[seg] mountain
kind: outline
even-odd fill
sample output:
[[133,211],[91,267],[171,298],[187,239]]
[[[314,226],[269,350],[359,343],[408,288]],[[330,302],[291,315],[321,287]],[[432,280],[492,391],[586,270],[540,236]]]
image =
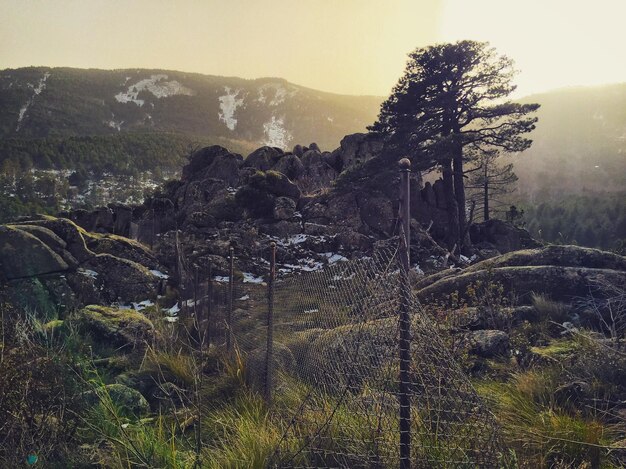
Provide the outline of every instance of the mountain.
[[626,187],[626,83],[602,86],[567,88],[530,96],[521,101],[540,103],[537,127],[531,135],[534,143],[529,150],[513,158],[516,173],[519,177],[519,187],[521,196],[531,199],[561,196],[565,194],[605,191],[616,192]]
[[277,77],[249,80],[170,71],[136,69],[114,70],[33,67],[0,71],[0,139],[15,138],[37,138],[103,135],[127,132],[157,131],[245,141],[285,148],[314,141],[323,148],[333,150],[344,135],[362,130],[375,119],[382,98],[367,96],[347,96],[323,92],[295,85]]

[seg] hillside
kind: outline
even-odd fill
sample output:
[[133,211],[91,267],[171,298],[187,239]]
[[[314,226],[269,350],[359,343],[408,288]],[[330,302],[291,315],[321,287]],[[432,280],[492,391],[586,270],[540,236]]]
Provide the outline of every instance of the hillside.
[[161,70],[104,70],[36,67],[0,71],[0,138],[41,138],[112,134],[131,131],[162,131],[249,141],[288,149],[295,144],[315,141],[323,148],[334,149],[345,134],[363,130],[376,116],[381,98],[337,95],[309,89],[275,78],[249,80]]
[[543,193],[542,198],[584,191],[621,191],[626,183],[626,83],[603,86],[568,88],[530,96],[522,101],[540,103],[541,107],[537,114],[539,121],[536,129],[532,134],[533,146],[521,155],[514,157],[515,171],[519,178],[520,195],[532,199]]

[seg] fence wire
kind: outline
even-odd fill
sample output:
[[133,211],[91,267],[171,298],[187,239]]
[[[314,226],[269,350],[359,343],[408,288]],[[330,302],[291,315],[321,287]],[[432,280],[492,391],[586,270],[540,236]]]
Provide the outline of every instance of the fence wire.
[[[283,423],[283,431],[267,467],[294,468],[394,468],[400,466],[398,312],[401,304],[399,244],[395,238],[384,246],[379,246],[371,256],[351,261],[339,261],[322,269],[276,278],[274,290],[274,313],[272,359],[267,360],[267,284],[236,283],[231,330],[235,345],[246,360],[246,379],[251,387],[262,393],[266,388],[267,367],[272,366],[272,417]],[[411,360],[409,389],[411,408],[411,466],[417,468],[502,467],[505,463],[502,457],[495,420],[483,403],[439,335],[434,323],[421,308],[414,297],[410,295],[411,339],[410,354]],[[228,327],[218,312],[223,327],[219,328],[222,339]]]

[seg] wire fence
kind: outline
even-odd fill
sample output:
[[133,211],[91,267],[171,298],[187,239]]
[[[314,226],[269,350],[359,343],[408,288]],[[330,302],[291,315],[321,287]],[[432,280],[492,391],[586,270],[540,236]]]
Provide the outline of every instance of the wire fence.
[[[311,272],[282,274],[283,264],[277,262],[273,270],[278,274],[272,283],[272,248],[267,244],[258,251],[268,257],[266,276],[251,283],[236,275],[237,258],[233,256],[232,275],[199,285],[180,313],[182,319],[195,315],[211,346],[234,350],[244,358],[246,384],[267,399],[272,418],[283,423],[283,431],[266,467],[287,468],[503,467],[504,463],[495,421],[439,334],[436,325],[409,292],[407,300],[410,321],[409,364],[406,386],[401,386],[400,367],[401,347],[398,313],[402,307],[403,291],[400,238],[393,238],[375,249],[371,256],[351,261],[343,260]],[[407,461],[401,461],[401,405],[408,405],[410,412]]]

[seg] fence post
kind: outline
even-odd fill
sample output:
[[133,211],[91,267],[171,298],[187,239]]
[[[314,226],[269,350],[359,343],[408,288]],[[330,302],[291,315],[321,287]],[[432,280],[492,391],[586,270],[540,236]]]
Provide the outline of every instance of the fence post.
[[268,304],[267,327],[267,336],[265,372],[265,398],[267,406],[271,405],[273,380],[273,328],[274,322],[273,318],[274,308],[274,289],[275,271],[276,249],[276,243],[272,242],[270,245],[270,266],[268,282]]
[[212,302],[213,297],[212,268],[212,264],[209,264],[207,286],[207,314],[205,332],[206,336],[207,348],[210,344],[211,336],[211,326]]
[[231,353],[232,349],[232,345],[233,340],[232,333],[232,323],[233,301],[234,277],[234,249],[231,245],[230,250],[229,286],[228,291],[228,299],[227,322],[227,340],[226,344],[228,353]]
[[400,259],[401,263],[400,270],[400,287],[401,303],[399,317],[399,400],[400,469],[410,469],[411,465],[411,410],[410,387],[410,369],[411,363],[410,344],[411,340],[410,333],[410,286],[409,279],[410,257],[410,188],[409,184],[410,168],[410,161],[407,157],[399,161],[401,178],[400,197],[401,238]]

